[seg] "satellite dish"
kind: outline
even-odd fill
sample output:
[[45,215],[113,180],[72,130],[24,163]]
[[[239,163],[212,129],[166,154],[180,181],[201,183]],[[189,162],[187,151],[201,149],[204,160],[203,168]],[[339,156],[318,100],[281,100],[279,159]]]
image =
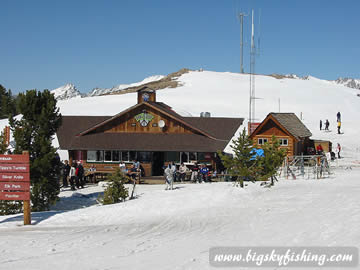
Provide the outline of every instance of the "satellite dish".
[[158,125],[161,129],[162,128],[165,126],[165,122],[162,120],[161,119],[158,123]]

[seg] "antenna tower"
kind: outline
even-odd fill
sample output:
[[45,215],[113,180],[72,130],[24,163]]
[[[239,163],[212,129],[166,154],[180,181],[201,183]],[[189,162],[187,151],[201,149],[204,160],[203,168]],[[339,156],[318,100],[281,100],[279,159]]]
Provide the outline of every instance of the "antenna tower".
[[251,133],[251,124],[255,119],[255,61],[256,51],[254,39],[254,10],[252,10],[252,19],[251,38],[250,59],[250,89],[249,110],[249,122],[250,132],[248,133]]
[[243,39],[243,20],[244,16],[248,16],[244,13],[238,13],[238,18],[240,22],[240,54],[240,73],[244,73],[243,62],[243,44],[244,46]]

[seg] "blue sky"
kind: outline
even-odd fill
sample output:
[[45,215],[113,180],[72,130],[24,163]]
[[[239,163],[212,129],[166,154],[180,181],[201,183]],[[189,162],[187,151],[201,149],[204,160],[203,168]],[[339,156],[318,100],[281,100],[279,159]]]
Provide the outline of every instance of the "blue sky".
[[[183,68],[236,72],[240,72],[240,25],[236,16],[237,12],[250,13],[253,8],[256,16],[256,30],[259,30],[259,14],[261,9],[260,31],[256,32],[260,39],[260,53],[256,60],[256,73],[266,74],[277,73],[287,74],[294,73],[301,76],[308,75],[331,80],[341,77],[349,77],[360,78],[358,63],[360,62],[360,15],[360,1],[354,0],[337,1],[311,0],[294,1],[196,0],[171,1],[121,0],[116,1],[54,0],[0,0],[0,84],[16,93],[30,89],[54,89],[68,82],[74,83],[81,92],[88,92],[95,87],[110,87],[122,83],[130,83],[140,81],[146,77],[160,74],[165,75]],[[244,64],[245,72],[249,72],[250,17],[246,17],[244,28],[245,39],[244,52]]]

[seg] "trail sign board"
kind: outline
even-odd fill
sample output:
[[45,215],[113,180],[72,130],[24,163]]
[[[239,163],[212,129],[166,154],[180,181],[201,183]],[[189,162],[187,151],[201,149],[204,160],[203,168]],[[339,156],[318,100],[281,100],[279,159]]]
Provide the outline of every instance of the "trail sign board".
[[0,155],[0,200],[24,200],[24,225],[28,225],[31,224],[30,197],[30,171],[29,156],[25,151],[23,155]]

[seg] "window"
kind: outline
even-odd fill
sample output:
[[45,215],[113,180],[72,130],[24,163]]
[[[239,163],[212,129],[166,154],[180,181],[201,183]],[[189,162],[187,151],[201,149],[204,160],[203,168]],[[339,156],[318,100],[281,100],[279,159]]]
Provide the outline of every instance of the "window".
[[119,151],[112,151],[112,161],[115,162],[119,162],[120,160],[120,156],[121,152]]
[[288,146],[288,139],[280,139],[280,146]]
[[138,161],[141,162],[147,162],[151,161],[151,156],[152,158],[151,152],[139,152],[137,153]]
[[258,145],[263,145],[268,142],[268,139],[266,138],[258,138]]
[[180,161],[181,163],[183,162],[187,162],[185,163],[189,162],[189,152],[180,152]]
[[99,150],[97,151],[87,151],[87,161],[93,162],[97,161],[95,162],[102,162],[104,159],[104,151]]
[[123,151],[122,154],[122,161],[129,161],[129,152],[127,151]]
[[105,158],[104,159],[105,162],[111,162],[112,160],[112,151],[103,151],[105,152],[104,155]]

